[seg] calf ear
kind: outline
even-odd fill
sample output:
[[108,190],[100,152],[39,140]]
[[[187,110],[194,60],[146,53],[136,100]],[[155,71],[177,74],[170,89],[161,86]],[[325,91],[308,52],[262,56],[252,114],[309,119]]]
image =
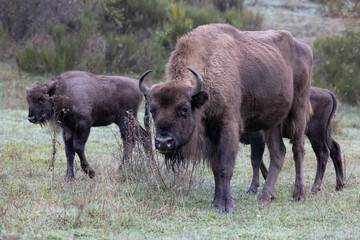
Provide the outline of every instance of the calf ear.
[[53,82],[51,82],[48,87],[48,92],[46,93],[50,96],[54,95],[56,91],[57,85],[55,81]]
[[199,108],[201,106],[207,101],[209,96],[208,93],[204,91],[200,91],[200,92],[192,97],[191,104],[193,108]]

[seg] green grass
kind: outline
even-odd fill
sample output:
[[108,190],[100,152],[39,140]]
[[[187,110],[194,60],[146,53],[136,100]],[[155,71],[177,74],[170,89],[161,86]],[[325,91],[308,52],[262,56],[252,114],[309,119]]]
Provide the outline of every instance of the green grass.
[[[94,179],[90,179],[81,171],[78,158],[75,159],[75,180],[70,183],[64,182],[66,167],[64,145],[59,133],[54,173],[49,168],[52,155],[52,138],[50,129],[29,123],[27,119],[27,111],[23,109],[25,92],[22,88],[35,81],[37,77],[26,76],[14,83],[11,97],[0,104],[0,239],[206,239],[237,239],[241,238],[280,239],[360,239],[360,147],[360,109],[344,105],[340,106],[341,117],[338,123],[342,134],[334,136],[339,142],[346,160],[347,187],[341,192],[335,192],[335,171],[330,159],[325,176],[322,191],[316,196],[309,194],[315,175],[316,161],[308,140],[306,143],[305,182],[308,193],[306,202],[296,203],[291,201],[295,173],[290,144],[286,141],[288,152],[275,189],[276,198],[272,203],[265,205],[257,205],[257,195],[249,195],[245,194],[251,180],[250,147],[241,145],[232,182],[233,196],[237,211],[231,215],[221,215],[210,209],[214,188],[212,173],[206,168],[198,167],[191,179],[189,175],[190,170],[176,174],[160,169],[165,185],[153,171],[147,170],[143,155],[140,150],[135,153],[132,166],[119,173],[117,169],[120,162],[121,150],[117,142],[118,130],[116,126],[93,128],[86,147],[86,154],[97,175]],[[8,65],[0,64],[0,74],[16,75]],[[15,104],[10,107],[4,105],[11,102]],[[267,151],[264,159],[268,159]],[[0,79],[0,85],[5,83]]]

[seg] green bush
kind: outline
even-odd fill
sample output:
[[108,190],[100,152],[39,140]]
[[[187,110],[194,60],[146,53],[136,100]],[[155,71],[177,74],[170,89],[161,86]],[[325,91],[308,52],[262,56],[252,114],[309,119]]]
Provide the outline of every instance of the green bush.
[[164,69],[167,58],[166,53],[163,48],[157,34],[151,33],[150,39],[140,35],[118,35],[112,34],[108,36],[107,41],[106,62],[107,60],[107,71],[117,73],[128,73],[132,74],[137,73],[139,74],[151,68],[156,76],[158,76],[164,72]]
[[314,71],[314,84],[321,87],[326,87],[334,90],[341,99],[352,104],[360,104],[360,32],[348,31],[344,36],[332,36],[318,37],[314,44],[314,58],[315,62]]
[[242,30],[260,30],[262,25],[263,17],[258,13],[254,13],[251,11],[244,9],[239,11],[237,8],[234,7],[233,6],[227,15],[227,22],[232,25]]
[[56,75],[68,70],[75,69],[75,68],[80,69],[79,62],[80,64],[80,55],[82,43],[81,39],[75,36],[65,37],[65,33],[66,27],[62,24],[58,24],[54,26],[49,22],[47,23],[48,34],[52,37],[53,42],[53,46],[46,46],[39,49],[30,42],[26,42],[25,48],[19,55],[19,59],[21,68],[26,71],[36,73],[42,73],[40,74],[49,73]]
[[55,23],[49,20],[45,27],[45,37],[44,44],[34,41],[30,38],[18,54],[22,70],[42,74],[57,74],[71,69],[86,70],[96,73],[134,73],[139,74],[149,68],[153,69],[155,77],[163,74],[165,64],[178,38],[200,25],[216,22],[221,23],[229,23],[241,29],[251,30],[260,28],[262,20],[260,15],[242,9],[242,0],[229,0],[224,2],[227,9],[223,12],[215,2],[209,0],[197,1],[186,1],[156,0],[152,1],[142,0],[91,0],[78,2],[77,7],[81,10],[81,14],[75,20]]
[[186,9],[183,7],[175,3],[171,3],[168,7],[167,12],[167,21],[164,23],[163,27],[162,36],[162,40],[163,46],[168,47],[170,47],[172,50],[178,38],[185,34],[187,32],[193,29],[193,23],[192,19],[188,18],[186,14]]

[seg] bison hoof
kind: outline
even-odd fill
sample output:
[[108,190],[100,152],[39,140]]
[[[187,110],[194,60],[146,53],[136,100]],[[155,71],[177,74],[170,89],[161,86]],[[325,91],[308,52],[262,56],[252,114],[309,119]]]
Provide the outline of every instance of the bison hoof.
[[318,192],[321,191],[321,187],[313,186],[311,192],[313,195],[317,195]]
[[265,193],[261,193],[258,197],[258,204],[266,204],[272,202],[270,201],[276,198],[273,195]]
[[221,214],[225,214],[226,213],[225,208],[219,208],[219,213]]
[[258,192],[255,190],[250,189],[245,193],[248,194],[255,194]]
[[294,196],[293,201],[296,202],[303,202],[307,199],[305,197],[295,198]]
[[234,208],[232,207],[228,207],[230,208],[219,208],[219,213],[222,214],[226,214],[224,213],[230,214],[234,213]]
[[229,215],[230,214],[234,213],[234,208],[230,207],[226,209],[226,211]]

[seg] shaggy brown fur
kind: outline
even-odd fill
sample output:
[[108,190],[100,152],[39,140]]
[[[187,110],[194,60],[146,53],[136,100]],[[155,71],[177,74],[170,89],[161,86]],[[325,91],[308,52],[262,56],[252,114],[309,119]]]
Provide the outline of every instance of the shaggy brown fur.
[[[310,99],[314,114],[312,116],[307,126],[306,134],[310,141],[317,158],[317,167],[315,180],[311,191],[315,194],[321,190],[322,181],[326,168],[329,156],[331,157],[334,165],[336,176],[336,190],[342,190],[345,185],[345,181],[342,162],[340,145],[336,142],[332,136],[331,129],[331,122],[337,107],[337,101],[335,95],[326,89],[311,87],[310,94]],[[251,144],[251,161],[253,169],[253,176],[251,184],[247,193],[256,193],[259,186],[259,168],[266,180],[267,170],[262,160],[262,156],[264,152],[265,144],[264,140],[260,132],[254,132],[252,133],[242,135],[240,141],[245,144]],[[283,132],[283,137],[289,138],[286,126],[286,119],[285,122]]]
[[67,159],[67,171],[65,179],[67,181],[74,179],[73,165],[74,157],[76,152],[80,158],[82,170],[91,178],[95,177],[95,173],[87,161],[84,152],[86,142],[92,126],[104,126],[115,123],[119,126],[124,147],[124,154],[122,162],[126,161],[130,156],[132,148],[134,144],[134,139],[130,137],[129,127],[134,128],[134,132],[142,141],[146,150],[150,154],[152,150],[147,150],[148,133],[138,124],[136,118],[138,110],[142,100],[142,93],[138,90],[138,80],[124,77],[95,75],[87,72],[75,71],[68,71],[44,83],[35,82],[32,87],[26,89],[26,95],[29,108],[29,121],[33,123],[39,123],[54,122],[62,127]]
[[[280,132],[279,124],[287,115],[291,117],[291,127],[294,155],[297,170],[294,195],[297,200],[305,198],[305,190],[303,181],[304,133],[307,119],[311,116],[311,106],[309,100],[309,93],[313,63],[311,50],[303,41],[294,38],[287,31],[265,31],[253,32],[241,31],[229,25],[223,24],[210,24],[199,27],[180,38],[166,66],[166,82],[153,85],[150,91],[142,91],[148,95],[156,129],[155,145],[167,158],[205,159],[213,170],[215,182],[215,194],[212,206],[223,212],[233,213],[234,207],[230,187],[240,136],[243,132],[266,130],[269,137],[266,142],[270,150],[271,160],[269,174],[262,192],[259,197],[259,202],[269,202],[273,194],[274,186],[283,163],[285,151]],[[196,70],[203,80],[202,90],[194,95],[189,90],[195,83],[194,75],[185,68],[190,67]]]

